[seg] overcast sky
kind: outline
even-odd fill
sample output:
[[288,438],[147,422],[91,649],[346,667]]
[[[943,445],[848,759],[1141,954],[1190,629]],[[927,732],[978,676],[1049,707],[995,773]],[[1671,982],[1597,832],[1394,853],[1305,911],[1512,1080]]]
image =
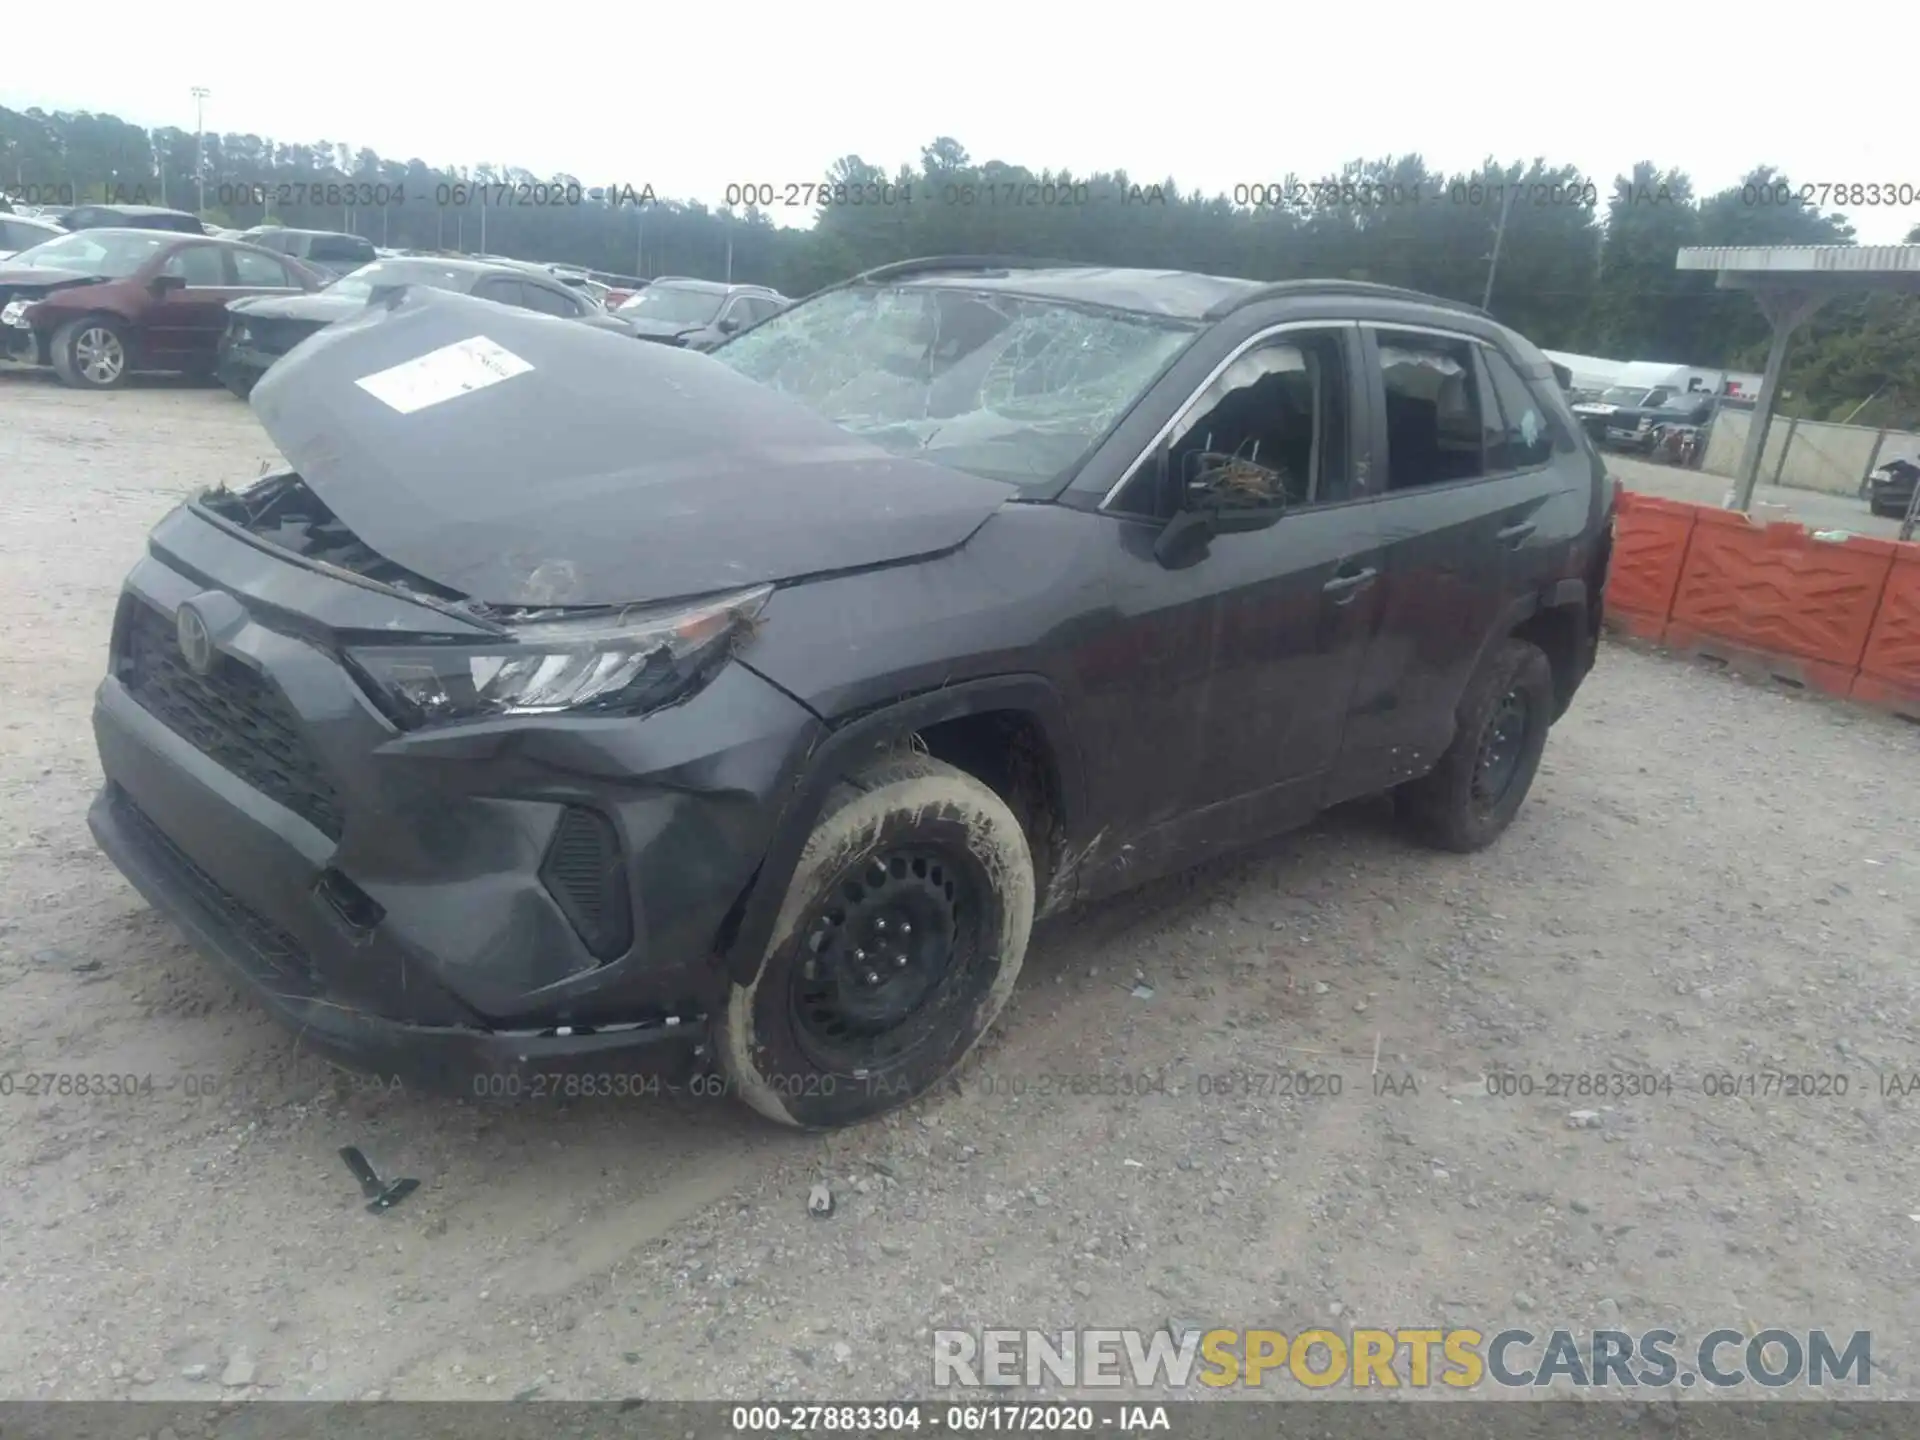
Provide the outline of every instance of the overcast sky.
[[[1577,164],[1604,186],[1641,158],[1687,169],[1702,192],[1732,183],[1758,162],[1782,168],[1794,181],[1920,184],[1911,84],[1869,79],[1860,29],[1810,18],[1787,25],[1747,11],[1637,13],[1484,0],[1476,6],[1246,5],[1236,9],[1074,7],[984,0],[960,8],[854,3],[744,7],[615,5],[582,0],[550,10],[413,3],[358,16],[209,0],[184,10],[155,12],[113,43],[78,43],[68,12],[37,4],[7,18],[8,53],[35,61],[0,73],[0,104],[98,110],[150,125],[194,126],[193,84],[209,87],[206,127],[295,141],[336,140],[434,164],[506,163],[717,203],[729,182],[809,181],[850,150],[891,170],[939,133],[957,137],[975,158],[1086,171],[1117,168],[1218,191],[1296,171],[1311,179],[1350,159],[1418,151],[1436,168],[1467,168],[1489,154]],[[1862,242],[1895,243],[1920,219],[1920,205],[1848,208]]]

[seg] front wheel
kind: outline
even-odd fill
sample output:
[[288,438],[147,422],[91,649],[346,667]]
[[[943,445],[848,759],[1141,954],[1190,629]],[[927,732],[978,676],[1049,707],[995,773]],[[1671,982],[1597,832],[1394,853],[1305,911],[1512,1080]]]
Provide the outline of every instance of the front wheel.
[[1506,830],[1527,795],[1538,767],[1556,707],[1550,661],[1536,645],[1510,637],[1492,651],[1461,700],[1455,738],[1431,773],[1398,789],[1399,809],[1418,838],[1438,848],[1464,853],[1486,848]]
[[130,352],[125,331],[114,321],[96,316],[70,322],[57,331],[50,346],[52,362],[59,378],[69,386],[92,389],[112,389],[123,384],[129,371]]
[[1019,973],[1033,919],[1035,882],[1026,836],[1005,801],[972,775],[924,755],[902,754],[877,762],[834,789],[796,867],[759,971],[750,982],[733,986],[717,1034],[719,1058],[732,1090],[776,1123],[827,1130],[864,1121],[922,1096],[964,1060],[1003,1009]]

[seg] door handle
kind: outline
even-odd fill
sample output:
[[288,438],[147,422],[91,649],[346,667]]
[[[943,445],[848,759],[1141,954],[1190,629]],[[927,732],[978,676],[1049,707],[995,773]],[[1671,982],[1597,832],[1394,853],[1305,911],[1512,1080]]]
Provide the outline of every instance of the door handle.
[[1506,526],[1497,532],[1497,537],[1503,544],[1515,549],[1538,529],[1537,522],[1523,521]]
[[1365,588],[1373,583],[1379,573],[1375,567],[1367,567],[1357,571],[1337,576],[1323,585],[1323,593],[1333,596],[1335,605],[1343,605],[1349,603]]

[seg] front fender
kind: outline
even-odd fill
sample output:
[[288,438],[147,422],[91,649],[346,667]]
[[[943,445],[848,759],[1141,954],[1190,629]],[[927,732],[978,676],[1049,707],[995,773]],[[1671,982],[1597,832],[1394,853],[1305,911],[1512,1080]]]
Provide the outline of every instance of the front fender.
[[737,984],[749,983],[760,967],[791,878],[832,788],[921,729],[968,715],[1011,710],[1031,714],[1048,738],[1059,772],[1062,826],[1071,827],[1073,817],[1084,814],[1084,775],[1062,700],[1052,683],[1038,674],[1015,674],[977,679],[920,693],[847,719],[835,727],[806,757],[774,827],[772,838],[730,935],[723,935],[719,949],[726,971]]

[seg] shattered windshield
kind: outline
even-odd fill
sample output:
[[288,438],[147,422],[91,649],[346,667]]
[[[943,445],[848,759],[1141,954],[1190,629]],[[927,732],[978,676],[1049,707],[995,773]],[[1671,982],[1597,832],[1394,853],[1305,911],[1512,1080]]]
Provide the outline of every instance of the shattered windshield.
[[163,232],[95,231],[67,234],[18,253],[7,262],[10,267],[60,269],[114,279],[130,277],[160,250],[177,242],[178,237]]
[[800,400],[845,429],[891,450],[1015,484],[1051,483],[1077,463],[1128,410],[1193,336],[1193,326],[1169,319],[1079,308],[1055,302],[952,288],[862,286],[831,292],[771,319],[714,352],[715,357],[748,377]]

